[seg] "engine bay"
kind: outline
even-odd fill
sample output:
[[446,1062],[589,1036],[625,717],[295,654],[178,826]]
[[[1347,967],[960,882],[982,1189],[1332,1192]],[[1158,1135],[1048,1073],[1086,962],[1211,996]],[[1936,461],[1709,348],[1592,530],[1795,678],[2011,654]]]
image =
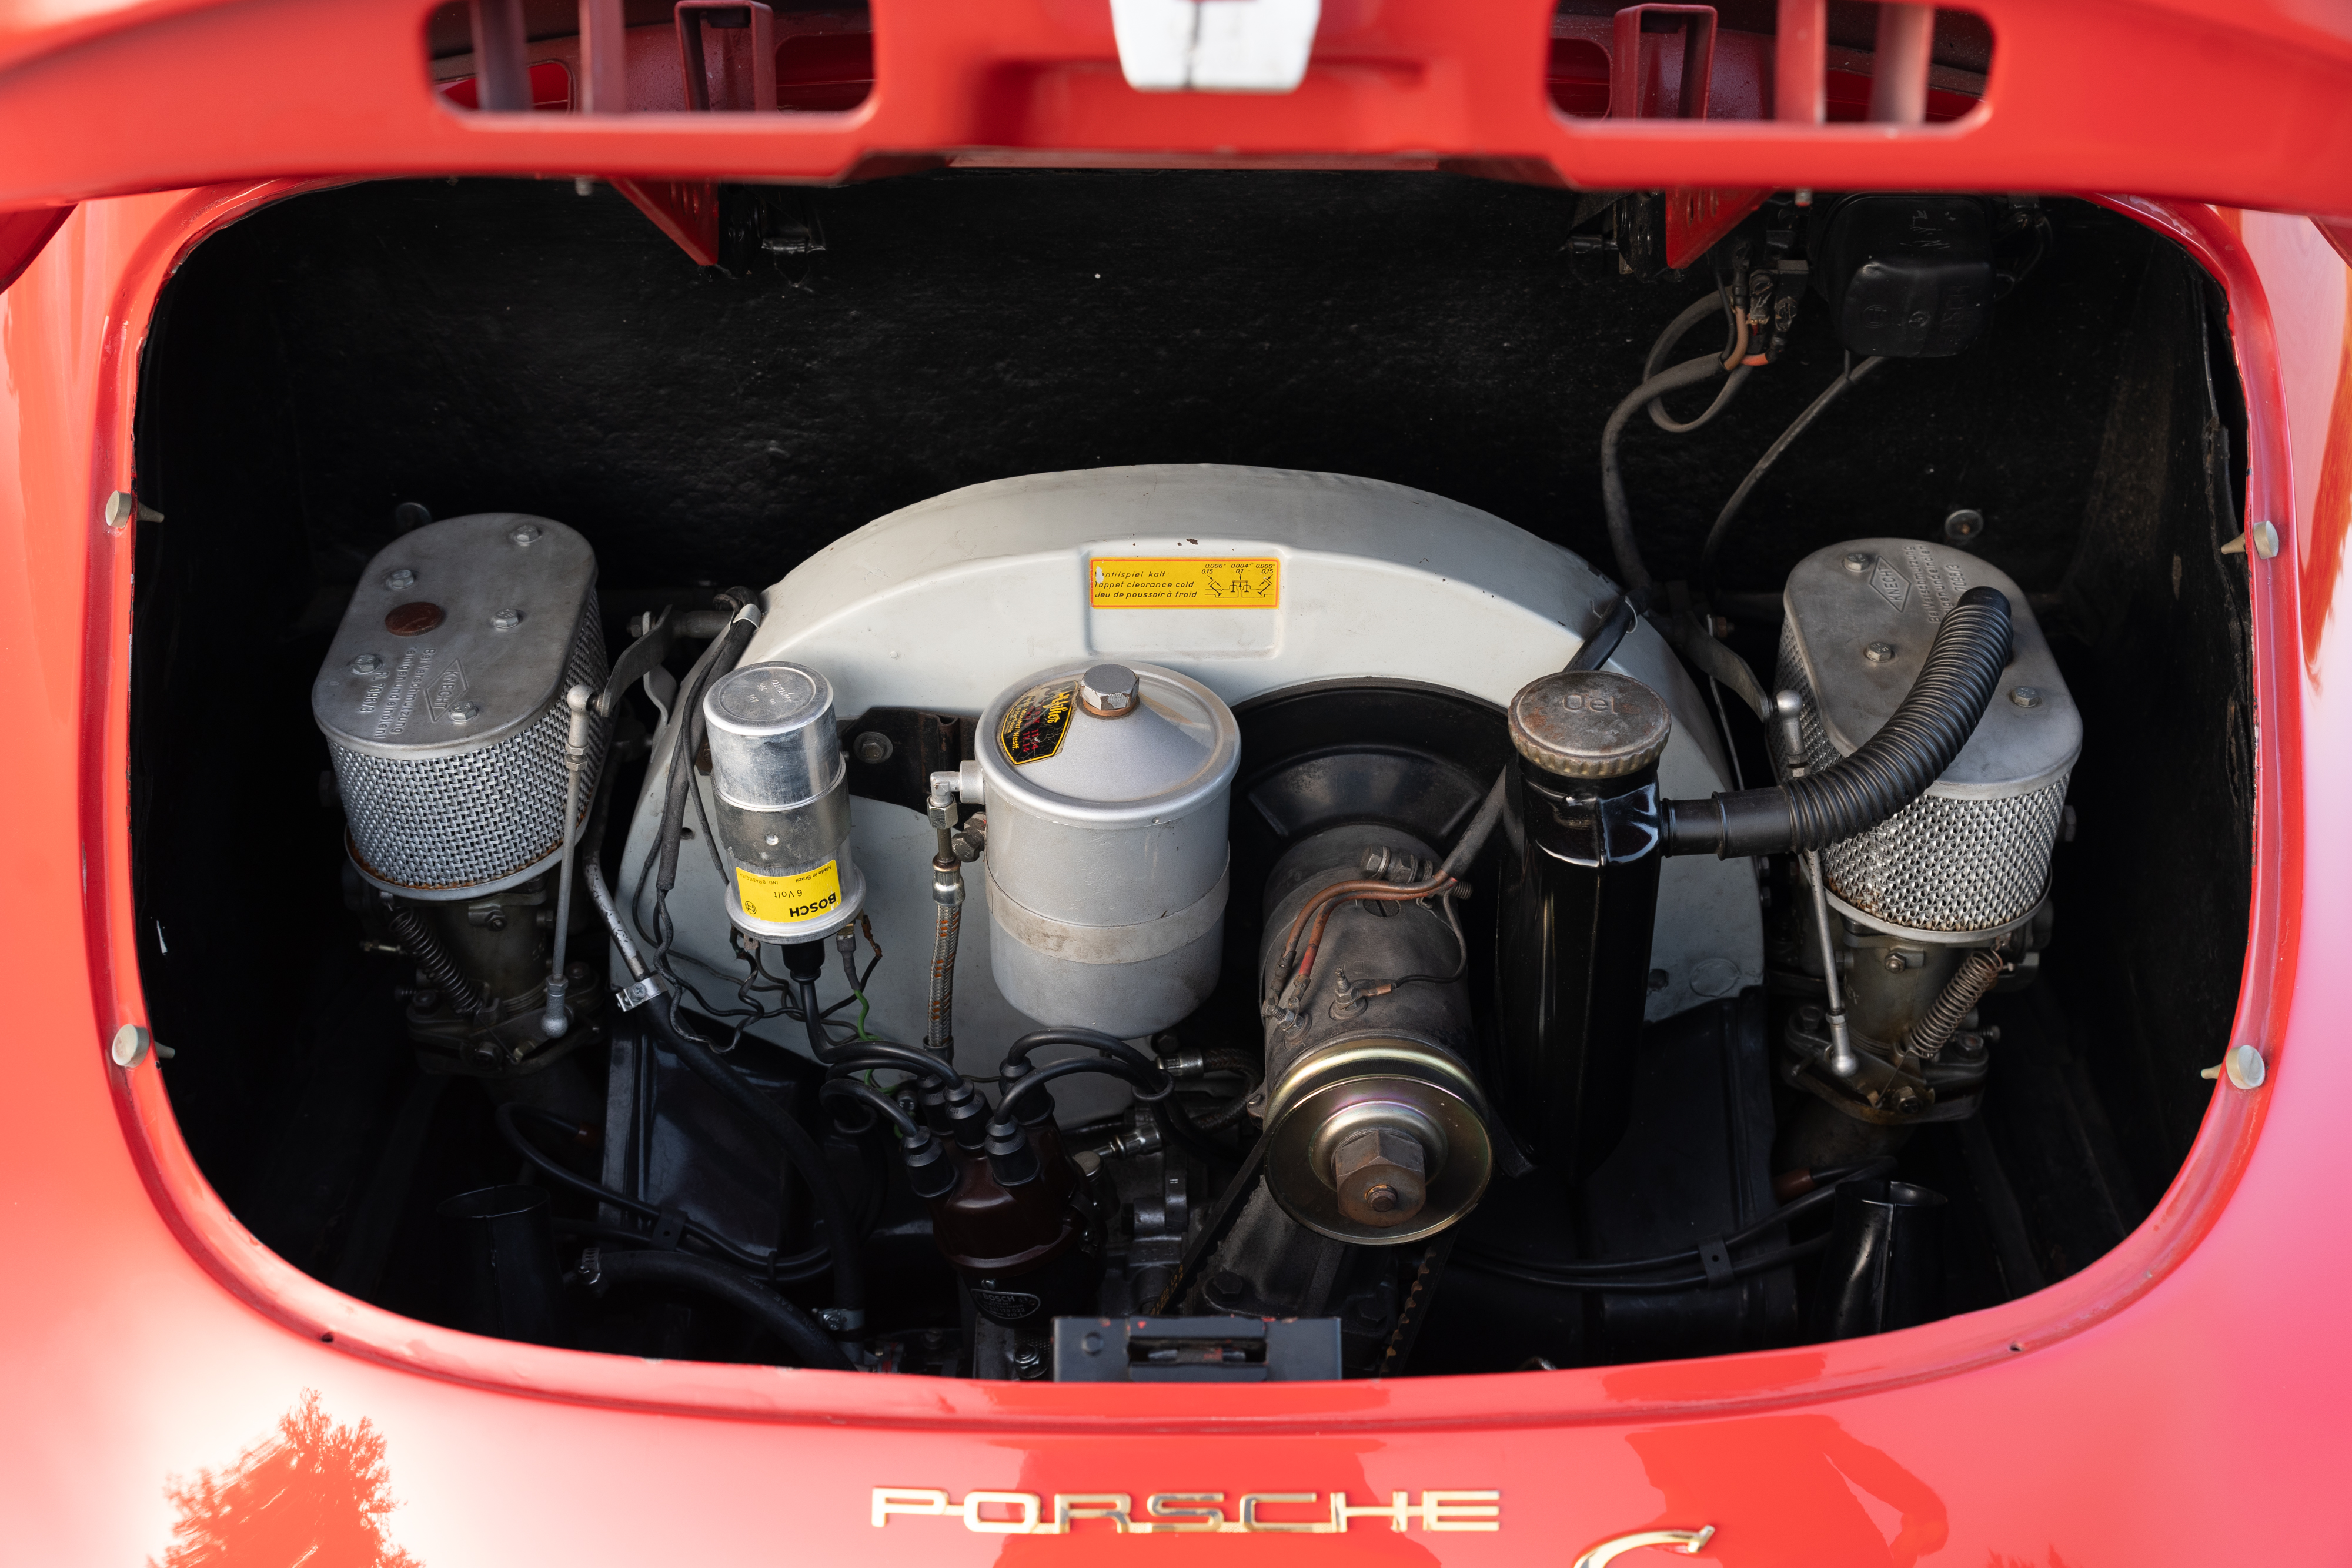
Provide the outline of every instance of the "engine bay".
[[[2210,281],[2126,216],[2060,199],[1780,193],[1685,272],[1642,245],[1654,196],[1535,189],[1450,174],[941,172],[822,193],[730,190],[730,264],[698,273],[606,195],[494,182],[362,187],[295,198],[206,243],[175,280],[142,380],[142,473],[169,525],[142,537],[131,729],[142,970],[181,1125],[207,1176],[267,1245],[352,1295],[479,1333],[615,1354],[980,1378],[1234,1382],[1489,1372],[1705,1355],[1895,1331],[2032,1292],[2112,1248],[2160,1195],[2193,1137],[2242,963],[2252,797],[2236,384]],[[195,717],[227,667],[246,671],[239,743]]]

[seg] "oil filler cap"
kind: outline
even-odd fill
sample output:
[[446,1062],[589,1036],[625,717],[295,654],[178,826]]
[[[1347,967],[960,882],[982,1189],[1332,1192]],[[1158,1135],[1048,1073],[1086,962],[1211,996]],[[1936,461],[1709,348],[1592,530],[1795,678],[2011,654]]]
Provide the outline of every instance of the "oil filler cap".
[[1670,735],[1671,722],[1665,702],[1644,684],[1612,671],[1568,671],[1539,677],[1518,691],[1507,710],[1511,740],[1520,755],[1547,773],[1568,779],[1605,779],[1633,774],[1656,762]]

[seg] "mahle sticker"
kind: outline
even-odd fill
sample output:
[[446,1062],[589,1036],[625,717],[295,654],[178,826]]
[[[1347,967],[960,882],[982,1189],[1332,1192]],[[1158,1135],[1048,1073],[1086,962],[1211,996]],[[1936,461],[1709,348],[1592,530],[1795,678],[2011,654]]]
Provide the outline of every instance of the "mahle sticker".
[[1281,564],[1279,558],[1213,559],[1094,557],[1089,560],[1090,606],[1094,608],[1276,608],[1279,603]]
[[1068,730],[1076,705],[1076,681],[1072,680],[1037,685],[1020,695],[1007,707],[999,727],[999,744],[1007,759],[1016,766],[1053,757],[1059,751]]
[[839,905],[841,895],[837,862],[829,861],[812,870],[787,875],[767,875],[739,867],[736,873],[741,907],[747,917],[778,924],[801,922],[814,918]]

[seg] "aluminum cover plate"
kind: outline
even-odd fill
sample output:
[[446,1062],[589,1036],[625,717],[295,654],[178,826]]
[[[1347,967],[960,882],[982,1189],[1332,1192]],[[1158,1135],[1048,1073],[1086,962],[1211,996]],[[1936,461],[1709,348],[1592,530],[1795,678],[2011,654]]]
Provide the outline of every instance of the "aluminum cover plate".
[[[510,738],[537,720],[562,689],[582,613],[595,587],[595,559],[585,538],[560,522],[522,514],[488,512],[426,525],[395,539],[368,563],[313,686],[313,716],[332,745],[391,758],[473,751]],[[439,607],[443,619],[430,630],[407,637],[387,631],[385,616],[398,607],[421,602]],[[520,612],[520,622],[504,630],[494,622],[506,611]]]
[[[1790,574],[1784,594],[1789,644],[1802,664],[1821,726],[1838,756],[1851,755],[1885,723],[1913,685],[1942,616],[1966,589],[1981,585],[1998,589],[2011,601],[2013,626],[2013,656],[1975,734],[1927,793],[1948,799],[1994,799],[2031,792],[2068,774],[2081,751],[2082,720],[2021,589],[2006,574],[1968,553],[1939,544],[1899,538],[1845,542],[1806,557]],[[1858,553],[1872,558],[1860,570],[1849,570],[1847,557]],[[2020,688],[2031,689],[2033,706],[2011,699]],[[1869,656],[1874,643],[1891,651],[1877,661]]]

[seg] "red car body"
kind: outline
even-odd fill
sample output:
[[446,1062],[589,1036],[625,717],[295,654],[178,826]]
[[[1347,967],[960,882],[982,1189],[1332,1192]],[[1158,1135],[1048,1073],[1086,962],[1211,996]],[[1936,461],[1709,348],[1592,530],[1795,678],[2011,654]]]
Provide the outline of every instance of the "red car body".
[[[415,0],[98,0],[8,7],[0,37],[0,263],[30,261],[0,300],[0,639],[16,737],[0,769],[0,925],[12,982],[0,1162],[0,1558],[32,1564],[123,1563],[202,1547],[181,1560],[337,1563],[668,1563],[1199,1561],[1559,1563],[1646,1531],[1712,1531],[1697,1556],[1739,1566],[1937,1563],[2044,1567],[2352,1560],[2352,1524],[2335,1503],[2351,1458],[2352,1354],[2340,1319],[2352,1292],[2351,1013],[2352,827],[2327,780],[2352,779],[2352,657],[2339,610],[2352,497],[2352,278],[2326,221],[2352,212],[2352,23],[2341,8],[2282,0],[1979,0],[1997,45],[1980,107],[1921,126],[1569,119],[1545,99],[1542,1],[1328,0],[1305,83],[1289,95],[1139,94],[1121,80],[1105,0],[877,3],[872,94],[854,110],[790,116],[462,114],[440,101],[425,69]],[[972,150],[1033,161],[1486,162],[1593,189],[1963,188],[2092,194],[2179,241],[2224,286],[2249,419],[2248,518],[2278,542],[2252,564],[2259,798],[2248,959],[2232,1037],[2266,1061],[2259,1088],[2219,1082],[2199,1140],[2168,1194],[2124,1245],[2063,1282],[2001,1306],[1864,1340],[1666,1364],[1447,1378],[1236,1387],[1051,1386],[638,1361],[479,1338],[383,1312],[298,1272],[242,1229],[195,1168],[175,1126],[154,1053],[118,1067],[108,1041],[144,1015],[134,951],[125,776],[133,532],[112,493],[137,490],[131,438],[142,344],[163,281],[209,231],[317,183],[418,174],[838,180],[877,159]],[[1164,1493],[1223,1493],[1223,1532],[1131,1542],[1109,1514]],[[1337,1521],[1346,1541],[1235,1540]],[[341,1535],[315,1528],[310,1495],[341,1498]]]

